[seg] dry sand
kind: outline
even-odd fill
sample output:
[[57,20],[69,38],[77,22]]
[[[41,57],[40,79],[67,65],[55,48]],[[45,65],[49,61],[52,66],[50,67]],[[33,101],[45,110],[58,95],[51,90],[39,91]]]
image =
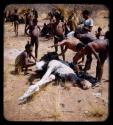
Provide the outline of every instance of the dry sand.
[[[17,55],[24,50],[25,45],[29,39],[29,37],[23,35],[24,33],[24,24],[20,24],[19,27],[19,35],[20,36],[16,37],[13,31],[13,27],[11,23],[5,23],[4,26],[4,102],[4,116],[7,120],[12,121],[101,121],[105,120],[108,116],[109,112],[108,113],[109,93],[109,65],[108,58],[106,61],[104,67],[104,72],[102,80],[102,84],[100,86],[93,89],[92,88],[88,90],[82,90],[81,88],[77,87],[72,87],[71,83],[70,82],[66,82],[66,87],[62,87],[59,85],[55,86],[54,87],[53,82],[49,84],[38,93],[35,94],[32,99],[25,104],[21,105],[18,104],[18,97],[21,96],[28,87],[28,79],[32,73],[33,75],[34,73],[35,67],[32,68],[32,72],[30,70],[28,75],[24,75],[22,72],[20,75],[15,75],[12,73],[14,70],[14,61]],[[54,49],[52,49],[46,48],[49,46],[53,44],[53,39],[47,40],[44,38],[40,37],[39,40],[39,53],[38,58],[40,59],[42,55],[48,52],[46,51],[54,51]],[[89,70],[89,73],[95,77],[96,61],[95,57],[92,58],[94,58],[92,64],[91,70]],[[101,21],[100,24],[104,26],[104,30],[105,32],[108,28],[108,19],[101,17]],[[69,50],[66,53],[66,60],[71,61],[75,53]],[[39,25],[42,26],[43,22],[42,20],[39,20]],[[99,20],[100,19],[96,18],[96,23],[97,21],[99,26]],[[100,95],[95,96],[95,93],[99,93]],[[34,79],[35,82],[40,79]]]

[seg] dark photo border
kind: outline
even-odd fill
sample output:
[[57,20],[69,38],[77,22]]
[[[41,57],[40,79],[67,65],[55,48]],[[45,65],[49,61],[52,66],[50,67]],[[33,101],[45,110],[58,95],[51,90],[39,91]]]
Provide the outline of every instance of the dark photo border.
[[[112,61],[112,50],[113,52],[112,45],[112,41],[113,37],[112,32],[113,24],[112,26],[113,20],[112,22],[113,12],[113,5],[111,0],[106,1],[100,0],[95,1],[91,0],[87,1],[89,0],[59,0],[54,1],[52,0],[44,0],[46,1],[38,0],[35,1],[31,0],[23,0],[25,1],[19,0],[11,0],[9,1],[3,0],[0,8],[0,17],[1,15],[0,23],[1,27],[0,36],[0,54],[1,58],[0,65],[1,63],[0,68],[1,74],[0,83],[0,97],[1,95],[0,104],[0,123],[2,123],[6,125],[12,123],[10,124],[15,124],[20,123],[18,124],[24,123],[28,124],[33,123],[50,123],[54,124],[53,123],[74,124],[84,124],[94,125],[101,124],[112,125],[113,123],[113,113],[112,109],[113,103],[112,99],[113,95],[112,93],[113,89],[112,80]],[[110,15],[110,23],[109,23],[111,35],[110,33],[110,42],[109,59],[109,80],[110,78],[109,87],[109,115],[106,121],[100,122],[83,122],[85,121],[77,122],[67,122],[69,121],[63,122],[39,122],[33,121],[29,122],[19,121],[18,122],[12,121],[8,121],[4,118],[3,113],[3,98],[4,82],[4,69],[3,71],[4,63],[4,39],[3,35],[4,31],[3,26],[4,25],[3,20],[3,13],[6,6],[10,4],[36,4],[34,3],[39,4],[46,4],[50,3],[51,4],[56,3],[56,4],[60,3],[71,4],[104,4],[109,9]]]

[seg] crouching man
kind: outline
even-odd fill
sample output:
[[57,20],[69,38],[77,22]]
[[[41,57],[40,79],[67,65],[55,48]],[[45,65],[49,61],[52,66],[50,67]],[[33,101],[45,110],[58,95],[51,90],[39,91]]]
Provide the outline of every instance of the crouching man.
[[[15,73],[18,74],[19,72],[24,70],[25,68],[24,74],[27,74],[28,67],[30,67],[36,64],[36,59],[32,54],[32,48],[30,44],[28,42],[25,47],[25,50],[16,57],[15,62]],[[34,60],[34,61],[31,60],[31,56]]]

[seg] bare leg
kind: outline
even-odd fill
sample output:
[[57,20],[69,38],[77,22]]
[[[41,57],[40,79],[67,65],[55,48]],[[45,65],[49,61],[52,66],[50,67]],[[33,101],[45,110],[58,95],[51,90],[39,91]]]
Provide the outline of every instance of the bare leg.
[[84,71],[86,71],[90,69],[91,67],[92,59],[92,55],[90,53],[88,56],[87,54],[87,59],[85,65]]
[[101,82],[103,71],[103,67],[102,63],[100,68],[98,61],[97,63],[96,72],[96,77],[99,83],[100,82]]
[[61,46],[61,51],[64,62],[65,60],[65,54],[63,52],[63,46]]
[[[58,43],[55,37],[54,38],[54,45]],[[55,45],[55,51],[57,54],[58,49],[57,45],[56,47]]]
[[103,73],[103,69],[104,63],[107,57],[107,53],[103,54],[105,53],[100,53],[99,56],[101,62],[101,66],[100,67],[98,60],[97,62],[96,73],[96,77],[99,82],[101,82],[102,77]]
[[38,40],[36,41],[35,42],[35,56],[37,59],[38,55],[38,48],[39,44]]
[[18,36],[18,22],[16,25],[16,36]]
[[14,30],[16,36],[16,23],[14,21]]
[[27,23],[26,25],[25,23],[24,35],[26,34]]

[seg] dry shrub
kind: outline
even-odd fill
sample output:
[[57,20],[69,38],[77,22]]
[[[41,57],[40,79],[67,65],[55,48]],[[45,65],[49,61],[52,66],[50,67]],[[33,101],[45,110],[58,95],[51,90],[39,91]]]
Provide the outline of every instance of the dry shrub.
[[24,8],[19,8],[18,11],[19,14],[24,14],[26,11],[26,9]]
[[63,17],[67,18],[71,15],[72,15],[73,12],[76,13],[77,16],[81,14],[80,13],[81,11],[72,7],[73,8],[68,8],[66,5],[62,4],[56,4],[58,5],[54,5],[54,8],[60,11],[61,11],[61,13],[65,16]]
[[88,111],[88,113],[86,115],[89,117],[102,117],[106,114],[106,110],[105,107],[101,106],[92,106]]
[[70,87],[65,85],[64,87],[64,91],[65,90],[69,91],[70,89]]
[[101,11],[96,11],[96,16],[100,18],[101,17],[105,18],[106,16],[106,18],[109,17],[109,11],[105,10],[99,10]]
[[[70,24],[73,30],[75,30],[79,22],[80,12],[81,11],[73,7],[70,8],[64,4],[57,4],[59,5],[54,5],[55,9],[59,10],[64,16],[64,20],[67,22],[70,16],[72,16],[70,22],[71,20]],[[73,16],[71,15],[74,14]]]
[[53,118],[54,120],[58,120],[60,116],[60,112],[59,114],[56,110],[55,112],[53,112],[49,118]]

